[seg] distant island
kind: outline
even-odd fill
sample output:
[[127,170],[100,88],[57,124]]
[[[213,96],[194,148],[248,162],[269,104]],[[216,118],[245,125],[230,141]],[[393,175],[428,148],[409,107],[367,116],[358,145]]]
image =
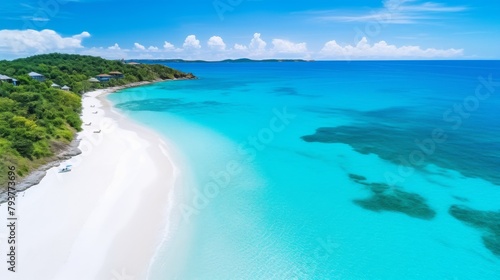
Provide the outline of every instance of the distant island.
[[255,60],[247,58],[241,58],[239,59],[227,59],[218,61],[196,60],[172,59],[133,59],[127,60],[127,63],[134,65],[143,63],[160,62],[185,63],[225,63],[250,63],[273,62],[314,62],[314,60],[292,59],[271,59]]
[[141,82],[196,78],[190,73],[184,73],[162,65],[140,64],[128,64],[123,61],[116,61],[108,60],[97,57],[54,53],[54,54],[39,55],[11,61],[0,61],[0,193],[5,191],[8,180],[8,166],[15,166],[18,177],[23,178],[38,168],[50,162],[55,161],[60,153],[69,148],[77,132],[81,130],[82,122],[80,118],[82,94],[88,91],[119,86],[125,86]]

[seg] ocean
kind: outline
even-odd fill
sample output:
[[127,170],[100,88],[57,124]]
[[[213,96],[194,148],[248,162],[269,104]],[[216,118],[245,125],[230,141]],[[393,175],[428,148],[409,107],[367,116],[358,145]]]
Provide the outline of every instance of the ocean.
[[500,279],[500,61],[352,61],[345,62],[164,63],[171,67],[194,74],[200,79],[165,82],[123,90],[108,97],[120,112],[163,135],[175,149],[180,168],[180,176],[175,187],[176,201],[169,218],[169,228],[150,268],[149,279]]

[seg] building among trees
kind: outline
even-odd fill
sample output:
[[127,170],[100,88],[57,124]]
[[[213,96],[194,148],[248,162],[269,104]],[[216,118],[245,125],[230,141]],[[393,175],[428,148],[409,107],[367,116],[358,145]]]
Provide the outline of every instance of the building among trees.
[[125,77],[124,76],[123,73],[117,71],[113,71],[108,74],[111,75],[112,78],[116,78],[120,79]]
[[27,75],[29,76],[33,79],[41,82],[45,81],[45,77],[41,74],[35,72],[31,72]]
[[98,80],[101,82],[105,82],[109,81],[112,77],[111,75],[105,74],[99,74],[101,75],[97,75],[96,78]]
[[15,86],[17,85],[17,80],[8,76],[0,74],[0,82],[4,82],[11,83]]

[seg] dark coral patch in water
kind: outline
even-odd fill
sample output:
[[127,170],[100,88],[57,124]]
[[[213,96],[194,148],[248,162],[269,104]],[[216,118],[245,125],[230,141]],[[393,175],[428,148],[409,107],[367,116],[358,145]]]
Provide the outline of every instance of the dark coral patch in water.
[[[389,185],[381,183],[368,183],[361,180],[353,179],[360,184],[367,186],[373,195],[366,199],[360,199],[352,201],[356,204],[368,210],[379,212],[386,211],[403,213],[411,217],[422,219],[429,220],[435,217],[436,213],[426,202],[424,198],[418,194],[406,192],[398,189],[391,188]],[[358,175],[353,178],[359,178],[363,176]]]
[[191,91],[199,92],[200,91],[208,91],[231,90],[235,90],[244,87],[248,84],[240,79],[236,80],[232,80],[227,78],[215,78],[205,79],[200,76],[198,80],[170,82],[158,84],[158,88],[163,90],[172,91],[176,91],[181,90],[186,92]]
[[327,127],[318,128],[314,134],[300,137],[307,142],[330,143],[342,143],[347,144],[354,148],[357,152],[364,154],[369,154],[371,153],[379,155],[383,159],[399,164],[405,163],[400,160],[400,156],[412,154],[410,153],[417,149],[414,143],[414,139],[409,138],[404,131],[399,131],[395,128],[380,124],[375,128],[371,127],[351,126]]
[[212,108],[223,105],[228,105],[220,102],[213,101],[191,102],[184,102],[180,99],[164,98],[158,98],[156,99],[149,99],[132,101],[121,103],[116,105],[117,108],[132,111],[157,111],[161,112],[166,111],[182,110],[195,109],[203,109],[208,107]]
[[292,87],[277,87],[272,90],[272,94],[273,93],[279,96],[294,96],[311,99],[314,98],[320,97],[320,95],[308,93],[302,93]]
[[384,211],[399,212],[408,215],[408,216],[427,220],[429,220],[435,217],[436,212],[430,208],[423,197],[414,193],[405,192],[399,189],[391,188],[388,184],[382,183],[370,183],[365,180],[367,180],[365,176],[349,173],[349,178],[358,184],[363,185],[371,192],[372,196],[366,199],[360,199],[352,201],[356,204],[368,210],[379,212]]
[[350,179],[351,179],[357,182],[362,181],[366,181],[366,177],[360,175],[354,174],[349,174]]
[[333,127],[319,127],[315,133],[300,137],[306,142],[329,143],[341,143],[349,145],[356,151],[363,154],[375,154],[382,158],[398,165],[409,166],[427,172],[426,165],[430,163],[446,169],[455,170],[468,177],[475,178],[482,178],[500,186],[500,174],[497,169],[500,164],[500,142],[496,141],[500,128],[489,131],[484,128],[479,135],[477,127],[483,127],[492,120],[479,118],[472,122],[462,126],[460,130],[453,130],[450,123],[443,121],[441,111],[431,114],[424,109],[405,107],[395,107],[378,110],[364,111],[320,107],[306,109],[317,114],[323,118],[344,119],[350,119],[352,124]]
[[496,234],[485,234],[487,235],[483,235],[482,239],[485,246],[488,249],[494,254],[499,257],[500,257],[500,235]]
[[464,202],[469,202],[469,199],[459,196],[452,196],[453,198],[459,201]]
[[454,205],[450,207],[449,212],[452,216],[470,226],[481,229],[483,234],[482,238],[484,246],[488,249],[494,254],[500,257],[500,211],[496,212],[492,211],[482,211],[471,209],[464,206]]
[[371,191],[377,194],[381,194],[385,192],[390,189],[388,185],[387,184],[379,183],[371,183],[366,185],[371,188]]
[[289,87],[288,87],[280,87],[276,88],[272,91],[279,95],[288,95],[295,96],[300,94],[293,88]]

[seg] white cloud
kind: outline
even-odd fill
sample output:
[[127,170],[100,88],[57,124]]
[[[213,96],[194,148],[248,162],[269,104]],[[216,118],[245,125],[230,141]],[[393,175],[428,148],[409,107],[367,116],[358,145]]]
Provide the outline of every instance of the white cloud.
[[99,56],[104,58],[113,59],[118,59],[127,58],[127,54],[128,50],[124,49],[117,49],[113,48],[116,46],[110,46],[112,47],[105,48],[101,47],[97,47],[87,48],[80,51],[77,53],[84,55]]
[[82,40],[91,36],[87,31],[70,37],[64,37],[52,30],[47,29],[39,31],[29,29],[27,30],[5,30],[0,30],[0,51],[4,51],[16,53],[27,52],[40,53],[45,52],[65,50],[72,50],[82,48]]
[[345,22],[378,22],[386,24],[414,24],[426,20],[435,20],[441,18],[446,14],[460,12],[468,10],[468,7],[464,6],[448,6],[442,3],[428,2],[420,3],[416,0],[386,0],[382,2],[383,8],[372,10],[368,12],[356,13],[343,12],[345,14],[339,15],[339,10],[323,11],[322,14],[327,14],[318,17],[319,19],[332,21]]
[[41,22],[47,22],[51,20],[48,18],[43,17],[27,16],[23,16],[22,19],[30,21]]
[[175,49],[174,45],[166,41],[165,40],[163,47],[165,50],[173,50]]
[[144,50],[146,49],[145,46],[142,45],[138,43],[134,43],[134,48],[138,50]]
[[89,33],[85,31],[86,32],[82,32],[81,34],[74,35],[72,38],[76,39],[81,41],[82,40],[85,38],[91,37],[90,33]]
[[341,46],[334,40],[326,43],[320,53],[322,57],[345,59],[398,59],[421,58],[447,58],[463,56],[463,49],[439,49],[431,48],[423,49],[418,46],[404,46],[398,47],[394,45],[389,45],[386,41],[381,41],[372,45],[369,44],[367,39],[363,37],[356,46],[349,45]]
[[120,50],[121,49],[119,45],[116,43],[112,46],[108,47],[109,50]]
[[259,51],[264,51],[267,45],[267,44],[265,41],[261,39],[261,34],[259,33],[255,33],[252,40],[251,41],[249,47],[249,49]]
[[226,45],[221,37],[217,36],[213,36],[208,40],[207,45],[208,45],[210,49],[215,50],[222,51],[226,49]]
[[396,10],[408,12],[459,12],[467,10],[468,8],[464,6],[447,6],[441,3],[427,2],[421,4],[405,5],[405,3],[417,2],[413,0],[387,0],[383,2],[385,8],[389,10]]
[[143,57],[218,60],[246,57],[257,59],[272,58],[336,59],[420,59],[447,58],[464,57],[464,49],[452,49],[423,48],[419,46],[411,45],[401,46],[391,45],[384,41],[372,43],[365,38],[353,45],[341,44],[335,41],[328,41],[321,50],[309,51],[306,42],[297,43],[282,39],[273,39],[270,47],[263,39],[260,33],[255,33],[248,45],[234,44],[232,48],[228,46],[220,36],[212,36],[207,42],[208,48],[202,48],[199,41],[194,34],[186,37],[182,48],[177,48],[166,40],[162,47],[152,46],[146,47],[139,43],[134,43],[130,48],[123,48],[117,43],[111,46],[103,47],[84,48],[82,44],[83,40],[91,36],[87,31],[73,36],[64,37],[52,30],[37,31],[33,30],[0,30],[0,53],[2,57],[18,57],[42,53],[57,52],[75,53],[97,55],[109,58],[139,58]]
[[235,44],[234,47],[234,49],[240,51],[244,51],[248,49],[247,46],[246,46],[239,44]]
[[273,39],[272,42],[273,46],[274,46],[272,50],[279,53],[303,53],[307,52],[307,47],[306,43],[294,43],[286,40],[280,39]]
[[310,58],[310,54],[308,51],[306,42],[297,43],[282,39],[272,39],[272,48],[269,48],[267,43],[262,38],[261,33],[254,33],[252,38],[248,46],[240,44],[235,44],[233,48],[228,50],[225,55],[234,58],[248,57],[254,59],[278,58],[282,59],[291,58]]
[[187,36],[184,42],[183,47],[185,49],[197,49],[201,48],[200,41],[196,39],[196,36],[194,35],[190,35],[188,36]]

